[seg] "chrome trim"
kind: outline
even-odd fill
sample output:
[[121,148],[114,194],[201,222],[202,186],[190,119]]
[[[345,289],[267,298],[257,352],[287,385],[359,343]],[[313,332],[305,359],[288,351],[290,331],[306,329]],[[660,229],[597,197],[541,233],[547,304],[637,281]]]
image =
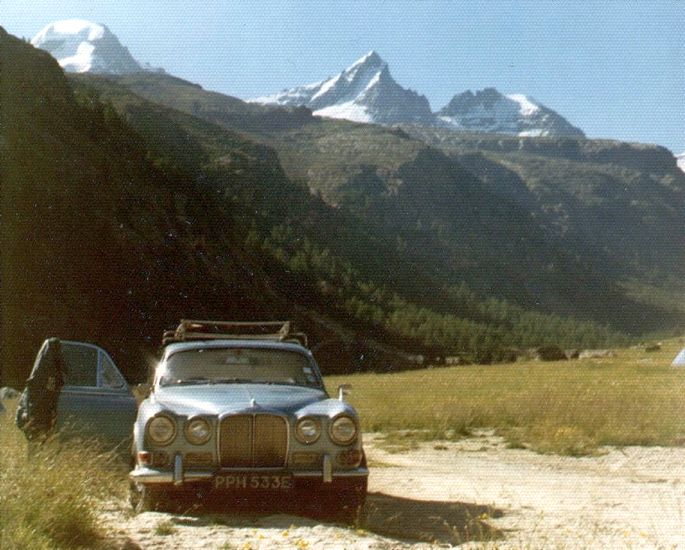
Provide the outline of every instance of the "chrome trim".
[[[254,427],[254,417],[258,415],[266,415],[275,416],[283,419],[286,429],[286,446],[282,468],[286,468],[289,462],[291,447],[291,426],[288,415],[278,411],[272,411],[265,409],[260,410],[256,413],[253,409],[237,411],[220,415],[217,417],[215,454],[218,464],[221,469],[231,469],[233,468],[221,466],[221,425],[224,419],[233,416],[253,416],[253,429]],[[275,469],[273,468],[255,467],[249,468],[243,467],[239,467],[232,470],[256,470]],[[252,447],[252,453],[254,456],[254,430],[251,443]]]
[[182,485],[184,481],[183,462],[182,453],[177,453],[174,458],[174,462],[173,481],[174,485],[178,486]]
[[322,466],[323,482],[326,483],[331,483],[333,479],[333,471],[332,462],[331,458],[329,454],[325,453],[323,456],[323,468]]
[[[169,471],[163,471],[145,467],[139,467],[129,473],[129,479],[135,482],[142,483],[161,483],[170,484],[174,482],[173,473]],[[184,483],[206,481],[211,479],[215,476],[214,472],[202,471],[186,471],[184,474]]]
[[[253,471],[257,473],[266,471],[270,471],[276,474],[291,475],[296,478],[321,478],[321,471],[286,471],[279,469],[258,469],[247,471],[244,469],[228,469],[224,468],[213,471],[198,471],[190,470],[184,472],[184,483],[204,482],[210,481],[218,474],[234,471],[249,474]],[[162,471],[147,467],[138,467],[128,474],[129,479],[137,483],[150,484],[172,484],[174,481],[174,474],[170,471]],[[366,477],[370,474],[367,468],[358,468],[354,470],[333,472],[333,479],[341,478],[360,477]]]
[[[369,475],[368,469],[364,468],[358,468],[353,470],[333,472],[332,476],[334,480],[337,478],[356,477],[364,477]],[[291,473],[295,477],[321,477],[321,472],[317,471],[300,471]]]
[[[197,416],[192,416],[185,419],[183,430],[183,434],[186,441],[188,441],[191,445],[200,446],[204,445],[208,443],[212,437],[213,433],[213,428],[211,419],[209,417],[202,415],[195,415]],[[188,434],[189,428],[191,423],[198,420],[202,420],[205,421],[209,429],[207,438],[203,441],[199,443],[193,441],[189,438]]]
[[[149,442],[152,446],[157,447],[165,447],[171,444],[176,438],[178,434],[178,423],[174,417],[173,417],[165,411],[163,411],[152,416],[148,419],[145,425],[144,435],[145,441]],[[174,428],[173,436],[163,443],[159,443],[149,436],[149,432],[148,429],[151,422],[158,417],[164,417],[168,419],[172,424]]]
[[[319,440],[324,430],[322,421],[320,418],[313,416],[304,416],[297,419],[295,423],[294,434],[295,438],[301,443],[307,445],[311,445]],[[299,424],[306,420],[310,420],[316,423],[318,430],[316,437],[312,439],[300,438],[298,428]]]
[[[328,427],[328,435],[331,442],[338,446],[347,447],[351,445],[356,442],[359,437],[360,432],[360,428],[358,420],[347,412],[343,412],[331,418]],[[354,437],[350,440],[344,443],[339,441],[333,437],[333,427],[336,421],[344,417],[345,417],[351,420],[355,426],[356,430]]]

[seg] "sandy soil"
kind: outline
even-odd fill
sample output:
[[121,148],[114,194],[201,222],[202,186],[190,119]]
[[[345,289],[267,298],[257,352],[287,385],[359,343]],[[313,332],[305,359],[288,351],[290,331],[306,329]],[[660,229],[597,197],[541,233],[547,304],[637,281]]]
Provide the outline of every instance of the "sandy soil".
[[527,450],[507,448],[501,439],[486,432],[458,442],[432,442],[402,453],[388,453],[379,436],[367,435],[366,444],[371,463],[370,491],[365,528],[361,530],[269,510],[198,510],[190,514],[167,514],[152,512],[133,516],[116,503],[102,514],[120,544],[129,548],[226,548],[361,549],[440,548],[461,545],[465,548],[685,548],[685,448],[636,447],[604,450],[602,456],[579,458],[539,455]]

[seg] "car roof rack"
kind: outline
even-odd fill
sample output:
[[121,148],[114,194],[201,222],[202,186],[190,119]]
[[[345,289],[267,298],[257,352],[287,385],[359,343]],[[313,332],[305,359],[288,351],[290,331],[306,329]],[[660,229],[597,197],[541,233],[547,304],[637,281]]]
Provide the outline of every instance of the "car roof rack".
[[291,321],[246,322],[242,321],[215,321],[182,319],[176,330],[168,330],[163,333],[162,346],[177,342],[204,340],[233,339],[254,340],[265,340],[298,343],[308,348],[308,342],[306,334],[299,332],[293,332]]

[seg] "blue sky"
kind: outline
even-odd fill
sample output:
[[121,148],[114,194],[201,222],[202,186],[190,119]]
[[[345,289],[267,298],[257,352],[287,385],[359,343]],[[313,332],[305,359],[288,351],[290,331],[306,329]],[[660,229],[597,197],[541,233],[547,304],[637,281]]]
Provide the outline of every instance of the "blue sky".
[[31,37],[52,20],[78,17],[106,24],[139,61],[146,62],[214,90],[246,99],[332,76],[373,48],[389,63],[392,75],[402,85],[426,95],[434,110],[443,107],[455,93],[493,86],[505,93],[525,93],[554,109],[593,138],[606,138],[662,144],[676,153],[685,151],[685,20],[685,0],[623,1],[619,0],[519,1],[360,1],[333,0],[253,1],[198,1],[0,0],[0,25],[14,35]]

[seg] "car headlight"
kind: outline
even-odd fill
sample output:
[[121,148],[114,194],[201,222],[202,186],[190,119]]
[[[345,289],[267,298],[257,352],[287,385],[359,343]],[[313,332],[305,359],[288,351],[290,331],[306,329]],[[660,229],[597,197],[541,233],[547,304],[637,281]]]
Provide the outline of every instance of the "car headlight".
[[209,422],[202,418],[197,418],[189,421],[185,427],[185,435],[187,440],[192,444],[201,445],[207,442],[211,436],[211,428]]
[[158,415],[150,420],[147,425],[147,436],[152,443],[159,446],[165,446],[172,442],[176,435],[176,424],[172,419],[164,415]]
[[310,444],[318,440],[321,434],[321,424],[319,420],[309,417],[301,418],[297,423],[295,433],[298,440],[303,443]]
[[334,420],[330,427],[330,435],[332,440],[337,444],[346,445],[354,441],[357,435],[357,426],[354,420],[347,416],[341,416]]

